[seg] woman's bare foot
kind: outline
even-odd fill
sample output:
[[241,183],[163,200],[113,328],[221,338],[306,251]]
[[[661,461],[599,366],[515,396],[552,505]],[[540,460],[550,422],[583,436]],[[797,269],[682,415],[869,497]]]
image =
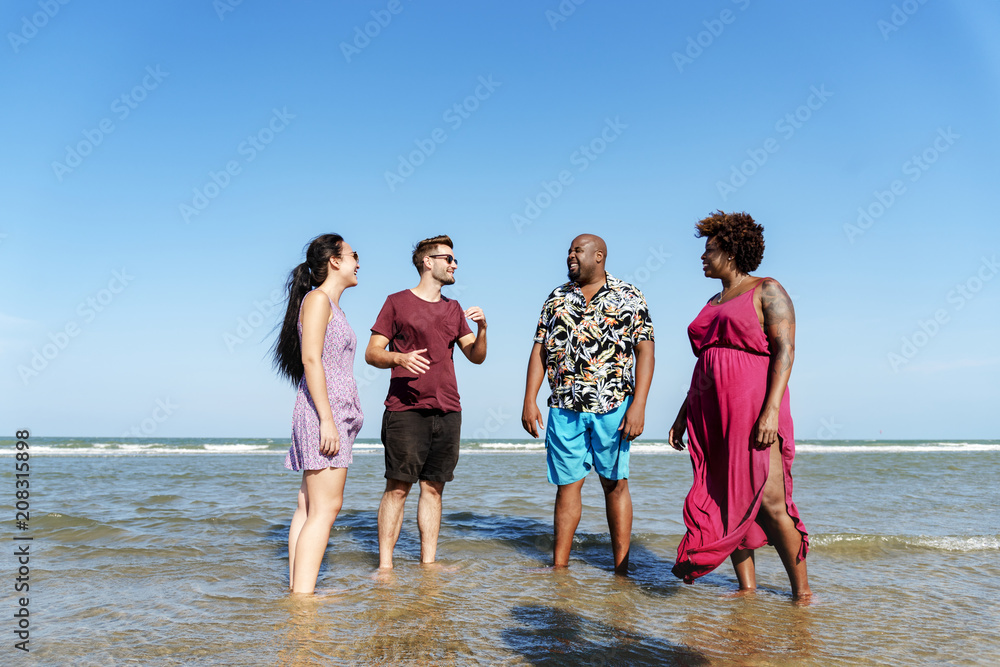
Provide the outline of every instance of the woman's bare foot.
[[757,591],[756,588],[741,588],[737,590],[729,593],[724,596],[726,598],[731,598],[754,597]]

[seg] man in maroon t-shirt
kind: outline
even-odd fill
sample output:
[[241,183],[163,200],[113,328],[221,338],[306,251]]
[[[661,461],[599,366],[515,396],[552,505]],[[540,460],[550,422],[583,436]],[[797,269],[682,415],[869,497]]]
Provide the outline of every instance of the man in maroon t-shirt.
[[[452,480],[459,453],[461,410],[452,353],[456,343],[471,362],[481,364],[487,358],[486,321],[482,310],[476,306],[463,311],[458,302],[441,295],[441,286],[453,284],[457,261],[453,255],[453,244],[449,236],[438,236],[418,242],[412,260],[420,275],[417,287],[389,295],[371,330],[372,334],[365,353],[365,362],[376,367],[392,369],[381,434],[385,455],[387,485],[378,511],[378,525],[380,569],[391,569],[393,551],[400,532],[406,499],[413,483],[419,480],[418,525],[421,537],[421,563],[434,563],[441,518],[444,483]],[[478,332],[473,334],[465,318],[477,323]]]

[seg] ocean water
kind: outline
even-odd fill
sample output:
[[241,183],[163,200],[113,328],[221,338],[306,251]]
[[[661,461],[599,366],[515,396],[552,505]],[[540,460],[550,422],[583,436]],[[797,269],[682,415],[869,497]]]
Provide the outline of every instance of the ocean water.
[[729,564],[688,586],[669,573],[683,529],[681,506],[692,477],[688,457],[654,441],[634,443],[630,483],[635,510],[630,577],[614,576],[600,485],[593,474],[584,487],[584,512],[568,571],[550,572],[553,487],[545,481],[544,450],[533,441],[465,443],[455,480],[446,487],[439,555],[442,568],[420,567],[415,495],[410,498],[392,576],[372,577],[377,563],[376,510],[384,483],[381,446],[359,441],[315,598],[292,598],[287,592],[287,532],[301,475],[282,468],[287,440],[31,438],[29,530],[15,529],[13,440],[0,440],[0,477],[9,554],[16,536],[31,536],[30,654],[14,650],[14,559],[9,557],[2,664],[77,665],[480,665],[993,665],[1000,660],[1000,442],[800,442],[793,471],[796,501],[811,535],[809,574],[815,598],[808,606],[791,602],[786,577],[773,548],[758,550],[758,594],[733,598],[736,582]]

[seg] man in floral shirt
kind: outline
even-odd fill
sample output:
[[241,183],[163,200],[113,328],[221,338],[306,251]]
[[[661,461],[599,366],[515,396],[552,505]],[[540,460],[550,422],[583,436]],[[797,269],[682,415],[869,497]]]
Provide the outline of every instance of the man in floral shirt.
[[[604,491],[616,573],[627,573],[633,507],[628,487],[629,443],[643,432],[645,404],[654,369],[653,330],[644,297],[638,289],[605,273],[606,245],[602,238],[584,233],[573,240],[567,256],[569,282],[553,290],[543,307],[529,360],[521,425],[534,437],[538,437],[538,426],[545,429],[549,481],[556,484],[554,567],[567,567],[572,540],[582,512],[581,488],[591,467],[597,470]],[[535,401],[546,373],[551,390],[547,428]]]

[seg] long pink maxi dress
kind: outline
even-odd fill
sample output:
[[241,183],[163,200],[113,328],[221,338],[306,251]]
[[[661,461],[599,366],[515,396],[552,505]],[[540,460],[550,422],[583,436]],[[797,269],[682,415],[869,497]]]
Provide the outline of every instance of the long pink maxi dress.
[[[694,474],[693,485],[685,501],[683,515],[687,531],[678,547],[677,561],[672,570],[675,575],[688,581],[709,573],[722,563],[737,549],[755,549],[769,543],[762,529],[755,521],[761,504],[761,493],[769,474],[770,449],[758,450],[751,445],[751,434],[766,398],[768,369],[770,361],[767,338],[759,322],[752,298],[758,286],[720,305],[707,304],[687,329],[694,353],[698,357],[687,399],[687,429]],[[780,407],[778,430],[784,474],[786,508],[803,537],[798,559],[804,558],[808,550],[808,536],[792,498],[791,468],[794,457],[794,441],[789,394],[786,388]]]

